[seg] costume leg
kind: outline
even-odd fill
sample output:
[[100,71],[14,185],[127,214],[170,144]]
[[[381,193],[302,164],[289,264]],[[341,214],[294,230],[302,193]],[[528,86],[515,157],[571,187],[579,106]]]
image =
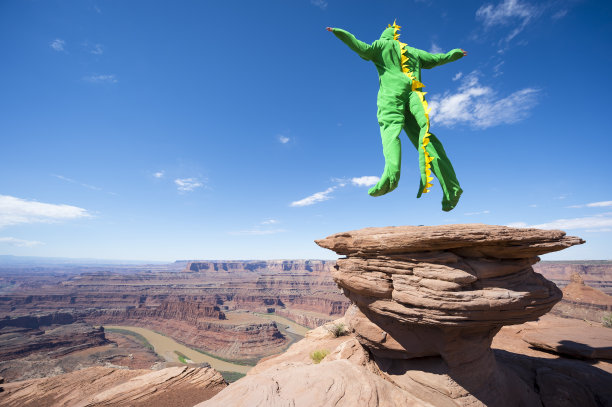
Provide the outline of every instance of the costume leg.
[[367,192],[372,196],[381,196],[395,189],[399,183],[401,166],[401,143],[399,137],[404,122],[403,111],[403,105],[390,109],[381,107],[379,102],[378,117],[383,147],[383,154],[385,158],[385,166],[380,181]]
[[420,197],[427,187],[430,176],[428,172],[427,163],[428,159],[431,168],[434,174],[439,181],[443,191],[442,209],[445,211],[450,211],[456,206],[463,191],[460,187],[459,183],[451,163],[441,143],[436,136],[429,132],[429,126],[428,117],[425,112],[426,102],[423,103],[417,92],[412,92],[410,98],[409,108],[412,115],[406,113],[406,120],[404,128],[411,141],[419,151],[419,165],[421,173],[421,179],[417,196]]

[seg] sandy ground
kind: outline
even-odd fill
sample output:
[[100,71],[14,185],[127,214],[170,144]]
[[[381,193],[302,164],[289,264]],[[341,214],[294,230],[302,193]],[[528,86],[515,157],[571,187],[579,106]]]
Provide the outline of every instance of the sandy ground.
[[245,366],[223,361],[201,353],[179,343],[168,337],[147,329],[138,327],[128,326],[104,325],[105,328],[130,330],[139,334],[146,338],[154,348],[156,353],[164,357],[167,361],[178,362],[178,357],[174,351],[178,351],[186,356],[195,363],[207,362],[218,371],[224,371],[246,373],[251,369],[251,366]]

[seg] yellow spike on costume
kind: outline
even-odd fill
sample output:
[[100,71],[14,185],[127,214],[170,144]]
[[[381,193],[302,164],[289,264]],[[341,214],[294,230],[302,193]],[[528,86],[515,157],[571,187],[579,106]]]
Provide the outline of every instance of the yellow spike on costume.
[[[428,180],[430,176],[431,178],[431,171],[428,167],[426,170],[426,175],[428,178]],[[431,179],[433,179],[432,177]]]
[[427,146],[429,142],[429,138],[424,138],[423,141],[423,147]]
[[433,161],[435,157],[429,156],[428,156],[426,160],[426,161],[428,164],[432,161]]
[[428,177],[426,178],[428,183],[431,183],[429,182],[433,181],[433,177]]
[[434,185],[432,184],[430,184],[429,181],[426,186],[426,188],[430,188]]

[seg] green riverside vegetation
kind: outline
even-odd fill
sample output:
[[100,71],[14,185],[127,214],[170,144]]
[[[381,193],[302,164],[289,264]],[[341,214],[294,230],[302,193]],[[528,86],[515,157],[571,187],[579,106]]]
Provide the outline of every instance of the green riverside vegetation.
[[222,371],[218,372],[223,376],[224,380],[229,383],[232,383],[238,380],[246,375],[247,374],[236,372]]
[[188,364],[189,358],[182,353],[178,351],[175,350],[174,352],[178,357],[178,358],[181,363]]
[[138,333],[129,330],[112,328],[104,328],[105,332],[111,332],[133,337],[134,338],[141,342],[143,346],[152,351],[154,351],[154,348],[146,338]]

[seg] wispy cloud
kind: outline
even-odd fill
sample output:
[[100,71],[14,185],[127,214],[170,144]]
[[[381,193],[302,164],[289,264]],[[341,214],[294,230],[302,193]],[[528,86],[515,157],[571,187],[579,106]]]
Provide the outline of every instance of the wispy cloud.
[[278,138],[279,141],[283,144],[287,144],[290,140],[290,138],[282,135],[281,134]]
[[599,201],[601,202],[596,202],[578,205],[573,205],[566,207],[569,208],[583,208],[587,207],[591,208],[612,207],[612,201]]
[[543,229],[559,229],[563,230],[582,229],[591,231],[604,232],[608,230],[612,230],[612,212],[610,212],[592,216],[554,220],[550,222],[540,224],[530,225],[524,222],[516,222],[507,224],[507,226],[516,227],[527,227]]
[[376,184],[380,179],[379,177],[375,176],[364,176],[360,177],[352,178],[351,181],[352,184],[361,187],[368,187]]
[[93,190],[100,191],[102,190],[102,188],[84,183],[75,180],[64,176],[55,174],[50,174],[54,177],[67,182],[79,185],[86,188]]
[[8,195],[0,195],[0,227],[28,223],[51,223],[66,220],[90,217],[91,216],[87,210],[76,206],[61,204],[52,204],[26,200]]
[[83,78],[83,81],[84,80],[91,83],[109,83],[113,84],[119,82],[114,74],[103,74],[101,75],[91,75]]
[[55,39],[50,43],[50,47],[56,51],[64,51],[65,49],[65,41],[61,39]]
[[100,44],[95,44],[91,50],[89,52],[95,55],[100,55],[104,53],[103,46]]
[[325,0],[310,0],[311,4],[315,6],[320,8],[320,9],[324,10],[327,8],[328,4],[329,3]]
[[31,247],[44,244],[43,242],[26,240],[16,238],[12,237],[0,237],[0,244],[7,244],[18,247]]
[[479,215],[484,214],[489,214],[490,212],[490,210],[482,210],[484,211],[469,212],[464,214],[467,216]]
[[504,124],[511,124],[522,120],[527,117],[530,111],[537,103],[540,90],[532,88],[524,88],[504,97],[500,97],[491,87],[479,84],[479,72],[475,71],[465,77],[456,92],[447,92],[442,95],[434,95],[429,103],[433,122],[449,127],[459,123],[467,124],[482,129]]
[[462,72],[458,72],[452,79],[453,81],[457,81],[458,80],[463,76],[463,73]]
[[562,18],[566,16],[568,14],[568,10],[566,9],[561,9],[553,14],[551,17],[553,20],[557,20]]
[[504,39],[505,42],[509,42],[525,29],[526,26],[541,13],[541,9],[530,4],[519,0],[504,0],[496,5],[488,4],[481,6],[476,12],[476,19],[481,21],[486,29],[496,26],[504,26],[509,27],[511,31],[506,36]]
[[291,207],[298,207],[309,206],[319,202],[325,201],[331,198],[330,194],[338,188],[337,186],[327,188],[325,191],[315,193],[301,200],[295,201],[290,204]]
[[177,185],[177,189],[181,192],[189,192],[193,191],[198,188],[203,187],[204,184],[199,180],[196,178],[178,178],[173,181]]
[[250,230],[232,231],[228,232],[228,234],[233,235],[245,235],[249,236],[256,235],[269,235],[281,233],[286,232],[286,230],[282,229],[274,229],[268,230],[256,229],[252,229]]
[[158,178],[163,178],[165,173],[162,169],[161,171],[155,172],[153,175],[154,177],[160,179]]
[[290,207],[299,207],[308,206],[331,199],[332,198],[331,194],[338,189],[346,187],[347,185],[351,185],[359,187],[366,187],[374,185],[378,182],[380,178],[376,176],[361,176],[363,177],[343,178],[332,178],[331,181],[337,184],[324,190],[326,191],[317,192],[307,197],[297,201],[291,202]]
[[435,54],[439,53],[443,53],[444,51],[441,47],[436,44],[437,43],[432,42],[431,45],[429,52]]
[[267,225],[278,224],[279,222],[278,220],[274,219],[267,219],[263,221],[262,220],[261,225]]

